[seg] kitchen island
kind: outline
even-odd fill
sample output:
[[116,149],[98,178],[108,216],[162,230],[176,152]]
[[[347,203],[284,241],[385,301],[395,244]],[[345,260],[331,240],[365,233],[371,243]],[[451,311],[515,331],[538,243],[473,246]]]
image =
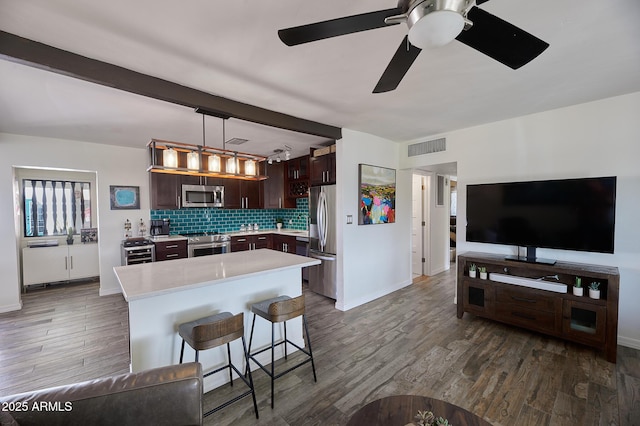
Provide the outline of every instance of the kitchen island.
[[[249,309],[253,303],[280,295],[299,296],[302,291],[301,268],[318,264],[318,260],[268,249],[248,251],[174,260],[172,261],[113,267],[129,309],[130,368],[133,373],[152,368],[179,363],[181,340],[177,332],[177,325],[224,311],[234,314],[245,312],[245,335],[248,341],[252,316]],[[205,372],[225,363],[227,350],[224,346],[200,352],[200,361]],[[271,340],[271,323],[256,319],[252,349],[267,347]],[[287,322],[287,334],[289,339],[303,346],[301,317]],[[205,381],[205,392],[228,381],[228,374],[216,374]],[[232,343],[232,355],[235,365],[243,366],[241,339]],[[186,345],[184,361],[192,361],[195,353]],[[276,354],[277,358],[284,356],[284,347],[280,345]],[[261,362],[270,363],[270,355],[265,352]],[[282,325],[275,330],[282,334]]]

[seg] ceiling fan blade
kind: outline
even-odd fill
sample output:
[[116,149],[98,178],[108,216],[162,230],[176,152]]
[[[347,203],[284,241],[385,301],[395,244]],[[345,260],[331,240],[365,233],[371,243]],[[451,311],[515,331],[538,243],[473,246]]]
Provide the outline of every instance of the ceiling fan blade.
[[474,24],[469,30],[461,32],[455,39],[514,69],[518,69],[540,55],[550,45],[545,42],[517,27],[477,7],[473,7],[468,13],[468,17]]
[[399,8],[394,8],[350,16],[279,30],[278,34],[281,40],[288,46],[292,46],[337,36],[384,27],[396,24],[387,24],[383,21],[388,17],[403,13]]
[[408,36],[405,36],[402,42],[388,65],[373,91],[373,93],[381,93],[395,90],[415,60],[421,51],[422,50],[410,44],[408,40]]

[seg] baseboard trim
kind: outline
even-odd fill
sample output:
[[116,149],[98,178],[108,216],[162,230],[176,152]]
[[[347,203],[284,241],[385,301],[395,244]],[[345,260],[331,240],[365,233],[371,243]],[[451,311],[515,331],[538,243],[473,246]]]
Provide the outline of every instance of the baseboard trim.
[[0,313],[12,312],[13,311],[21,310],[23,306],[22,305],[22,301],[18,301],[20,302],[16,304],[0,306]]
[[618,335],[617,344],[623,346],[628,347],[634,349],[640,350],[640,340],[619,336]]
[[101,287],[99,291],[99,295],[101,296],[105,296],[117,294],[121,294],[122,292],[120,288],[116,288],[104,289]]
[[342,303],[336,302],[335,307],[339,310],[343,311],[347,311],[351,309],[392,293],[405,287],[412,284],[412,279],[411,279],[394,284],[394,286],[386,288],[378,292],[364,296],[348,303]]

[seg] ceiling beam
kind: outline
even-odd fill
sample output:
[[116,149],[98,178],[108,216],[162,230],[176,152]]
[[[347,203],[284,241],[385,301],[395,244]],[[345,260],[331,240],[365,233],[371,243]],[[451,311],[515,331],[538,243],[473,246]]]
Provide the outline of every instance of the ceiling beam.
[[9,33],[0,30],[0,58],[13,62],[22,64],[148,97],[192,108],[199,108],[209,111],[213,111],[221,115],[283,129],[333,139],[341,139],[341,128],[320,123],[235,101],[111,64],[83,56]]

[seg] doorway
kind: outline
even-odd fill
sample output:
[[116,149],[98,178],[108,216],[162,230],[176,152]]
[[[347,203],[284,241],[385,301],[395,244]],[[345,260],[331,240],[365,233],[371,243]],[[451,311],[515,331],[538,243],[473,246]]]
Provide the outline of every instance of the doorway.
[[[455,260],[456,224],[454,211],[457,204],[457,186],[453,182],[457,181],[457,163],[446,163],[437,165],[427,166],[414,170],[412,177],[412,274],[413,280],[422,275],[432,276],[451,268],[452,259]],[[455,192],[452,197],[452,188],[456,188]]]
[[426,193],[427,181],[425,175],[413,174],[412,187],[412,277],[414,280],[425,274],[425,270],[429,270],[425,266],[427,256],[425,248],[428,248],[428,244],[425,244],[425,239],[428,239],[428,234],[426,234],[426,226],[427,220],[425,216],[426,213],[425,204],[427,198]]
[[21,267],[21,288],[23,292],[32,287],[46,287],[52,283],[64,283],[91,280],[99,276],[99,252],[96,238],[97,220],[97,192],[96,187],[97,177],[95,172],[75,170],[31,167],[13,167],[13,174],[17,197],[16,202],[20,207],[14,214],[17,244]]

